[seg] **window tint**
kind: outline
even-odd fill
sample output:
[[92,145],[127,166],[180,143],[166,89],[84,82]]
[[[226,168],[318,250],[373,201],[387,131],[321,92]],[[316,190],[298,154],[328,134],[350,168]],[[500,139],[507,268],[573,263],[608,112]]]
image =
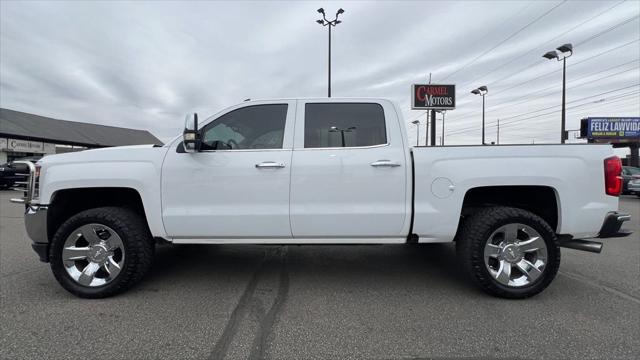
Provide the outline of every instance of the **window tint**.
[[373,145],[386,144],[386,130],[383,109],[379,104],[365,103],[308,103],[305,108],[305,135],[304,148],[342,147],[371,146]]
[[244,107],[230,112],[220,117],[209,124],[202,131],[203,135],[202,150],[208,150],[261,149],[277,149],[282,148],[287,109],[288,104],[269,104]]

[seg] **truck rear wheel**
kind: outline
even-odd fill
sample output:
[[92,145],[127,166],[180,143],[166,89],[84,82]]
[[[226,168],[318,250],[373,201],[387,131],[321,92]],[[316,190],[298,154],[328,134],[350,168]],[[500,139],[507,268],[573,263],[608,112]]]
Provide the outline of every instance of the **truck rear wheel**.
[[126,208],[110,207],[101,207],[80,212],[67,220],[59,227],[52,240],[50,250],[50,260],[51,268],[56,279],[65,289],[77,296],[85,298],[104,298],[124,291],[139,281],[151,267],[154,251],[153,241],[144,221],[138,214]]
[[456,244],[459,257],[470,276],[481,289],[492,295],[505,298],[526,298],[537,294],[546,288],[556,276],[560,262],[560,249],[556,235],[549,225],[540,217],[523,209],[508,207],[488,207],[477,211],[464,222],[459,239]]

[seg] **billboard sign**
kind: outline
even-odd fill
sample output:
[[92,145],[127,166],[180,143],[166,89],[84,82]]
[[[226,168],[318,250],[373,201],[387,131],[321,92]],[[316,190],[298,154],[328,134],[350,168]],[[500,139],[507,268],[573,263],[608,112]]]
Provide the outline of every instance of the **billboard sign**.
[[636,139],[640,140],[640,118],[636,117],[591,117],[582,120],[581,127],[581,135],[585,136],[589,139],[625,139],[632,140]]
[[455,109],[455,85],[431,84],[412,84],[412,109],[417,110],[450,110]]

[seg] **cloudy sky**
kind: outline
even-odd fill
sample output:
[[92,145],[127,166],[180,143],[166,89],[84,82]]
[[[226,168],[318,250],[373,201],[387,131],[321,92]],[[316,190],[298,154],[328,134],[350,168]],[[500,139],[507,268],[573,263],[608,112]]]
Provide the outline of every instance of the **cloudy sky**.
[[[579,129],[579,119],[588,116],[636,116],[640,115],[640,1],[570,1],[366,2],[362,1],[318,2],[210,2],[200,1],[72,2],[0,1],[0,107],[70,120],[146,129],[165,141],[181,132],[185,112],[196,111],[206,116],[248,98],[309,97],[326,96],[327,30],[316,23],[318,7],[324,7],[330,15],[344,7],[343,22],[333,32],[333,96],[387,97],[401,104],[407,124],[416,118],[425,121],[423,112],[410,110],[410,84],[424,82],[431,72],[433,82],[457,84],[457,109],[446,113],[446,144],[467,144],[480,142],[481,98],[468,92],[481,85],[487,85],[490,93],[486,96],[488,141],[495,139],[497,118],[501,121],[500,143],[558,142],[562,76],[561,62],[545,60],[541,55],[564,43],[572,42],[576,52],[567,61],[567,129]],[[407,125],[410,138],[415,144],[415,125]]]

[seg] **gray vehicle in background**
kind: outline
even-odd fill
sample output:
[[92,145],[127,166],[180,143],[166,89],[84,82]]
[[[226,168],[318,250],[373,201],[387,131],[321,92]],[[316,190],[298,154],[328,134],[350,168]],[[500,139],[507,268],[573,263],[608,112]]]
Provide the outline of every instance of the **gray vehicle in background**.
[[632,188],[629,188],[629,184],[631,180],[640,180],[640,168],[636,167],[627,166],[623,166],[622,175],[623,181],[623,185],[622,194],[629,194],[636,193],[640,190],[636,190],[636,186],[632,186]]

